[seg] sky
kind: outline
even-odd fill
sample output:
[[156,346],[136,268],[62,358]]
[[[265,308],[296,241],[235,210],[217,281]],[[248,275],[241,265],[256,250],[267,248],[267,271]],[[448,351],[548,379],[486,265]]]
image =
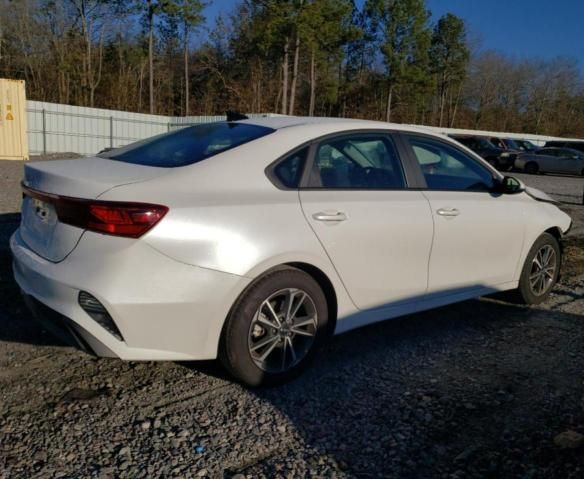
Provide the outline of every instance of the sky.
[[[546,59],[562,56],[575,58],[584,72],[584,0],[427,0],[427,5],[432,14],[432,22],[444,14],[450,12],[464,19],[467,25],[472,41],[478,40],[480,48],[484,50],[492,49],[500,51],[517,59],[536,57]],[[219,13],[228,13],[233,7],[236,0],[212,0],[211,5],[207,8],[205,13],[211,25]]]

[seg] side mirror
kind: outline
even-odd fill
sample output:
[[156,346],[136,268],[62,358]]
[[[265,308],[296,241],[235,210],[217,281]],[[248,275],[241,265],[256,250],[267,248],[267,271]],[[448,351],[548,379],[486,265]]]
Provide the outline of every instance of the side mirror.
[[509,176],[505,176],[501,182],[499,190],[501,193],[508,194],[514,194],[519,193],[525,190],[525,185],[521,181],[516,178]]

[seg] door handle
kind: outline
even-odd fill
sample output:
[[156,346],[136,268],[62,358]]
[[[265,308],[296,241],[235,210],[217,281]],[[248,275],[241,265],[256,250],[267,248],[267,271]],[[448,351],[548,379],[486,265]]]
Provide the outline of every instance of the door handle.
[[336,222],[345,221],[348,217],[342,212],[319,212],[312,215],[316,221],[329,222]]
[[457,216],[461,213],[458,209],[454,208],[441,208],[437,210],[437,214],[441,216],[449,217],[453,217]]

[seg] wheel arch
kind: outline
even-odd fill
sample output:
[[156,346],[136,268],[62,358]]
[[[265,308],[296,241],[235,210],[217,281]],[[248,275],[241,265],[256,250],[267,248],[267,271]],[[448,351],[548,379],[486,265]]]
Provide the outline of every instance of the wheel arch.
[[338,300],[336,291],[332,282],[326,274],[320,269],[312,264],[301,262],[291,262],[281,265],[298,269],[310,275],[319,285],[323,291],[326,299],[329,318],[328,324],[329,334],[331,334],[335,331],[338,312]]
[[335,331],[337,320],[339,303],[336,290],[329,276],[321,269],[312,264],[300,261],[291,261],[273,266],[256,275],[254,279],[241,291],[229,309],[223,321],[219,341],[219,349],[223,346],[224,331],[228,320],[235,306],[246,293],[255,283],[266,275],[274,271],[281,269],[294,268],[303,271],[314,279],[322,289],[326,299],[329,317],[328,326],[328,333],[332,335]]
[[547,233],[554,237],[557,241],[560,249],[560,252],[563,256],[564,250],[564,244],[562,240],[564,234],[560,228],[556,226],[554,226],[545,230],[544,233]]
[[554,226],[545,230],[544,233],[547,233],[555,237],[558,241],[559,243],[563,236],[563,234],[561,230],[558,226]]

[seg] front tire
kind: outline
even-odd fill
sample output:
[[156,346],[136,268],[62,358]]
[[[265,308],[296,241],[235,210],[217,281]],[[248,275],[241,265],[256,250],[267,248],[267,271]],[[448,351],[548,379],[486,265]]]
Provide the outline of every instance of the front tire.
[[219,356],[222,363],[233,376],[243,383],[250,386],[271,385],[278,384],[289,380],[301,373],[310,363],[327,335],[328,311],[326,298],[318,283],[309,274],[294,268],[282,268],[271,271],[253,283],[241,296],[234,305],[223,330]]
[[546,300],[549,296],[553,287],[556,283],[559,275],[561,263],[561,250],[557,239],[549,233],[543,233],[535,242],[527,256],[522,271],[516,295],[519,302],[526,304],[538,304]]

